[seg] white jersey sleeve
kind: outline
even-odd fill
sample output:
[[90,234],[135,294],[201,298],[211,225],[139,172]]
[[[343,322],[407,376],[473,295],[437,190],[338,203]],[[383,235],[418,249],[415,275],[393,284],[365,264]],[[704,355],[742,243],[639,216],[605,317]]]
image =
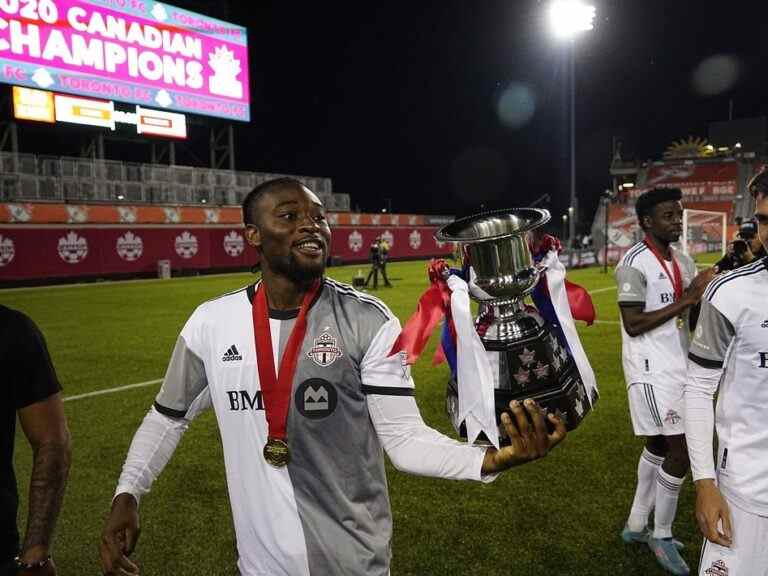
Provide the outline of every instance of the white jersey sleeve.
[[160,391],[153,406],[144,419],[134,436],[120,476],[115,494],[130,493],[139,501],[141,496],[149,491],[153,483],[168,463],[189,423],[200,412],[212,405],[204,365],[200,354],[195,352],[201,341],[200,307],[188,320],[177,341]]
[[486,449],[467,445],[452,439],[431,428],[424,423],[413,396],[414,386],[404,352],[389,354],[400,332],[400,323],[395,317],[382,326],[366,353],[361,366],[362,383],[367,393],[368,411],[383,448],[396,468],[414,474],[452,479],[493,480],[495,476],[482,476],[481,469]]
[[695,335],[689,351],[688,376],[685,391],[685,433],[694,481],[707,478],[715,478],[715,468],[713,454],[714,424],[714,413],[713,400],[721,378],[727,351],[735,335],[733,325],[708,299],[702,299],[702,306]]

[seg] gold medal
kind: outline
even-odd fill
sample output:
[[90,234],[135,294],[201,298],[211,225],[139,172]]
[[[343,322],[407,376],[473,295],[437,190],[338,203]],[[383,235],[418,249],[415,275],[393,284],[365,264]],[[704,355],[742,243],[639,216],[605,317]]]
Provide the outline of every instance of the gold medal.
[[290,450],[286,442],[280,439],[270,437],[263,450],[263,456],[268,463],[274,467],[279,468],[286,466],[290,461]]

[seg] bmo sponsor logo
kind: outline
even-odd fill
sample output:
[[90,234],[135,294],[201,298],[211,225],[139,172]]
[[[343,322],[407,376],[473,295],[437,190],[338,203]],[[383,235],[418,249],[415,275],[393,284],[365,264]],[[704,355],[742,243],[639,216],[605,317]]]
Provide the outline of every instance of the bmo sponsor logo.
[[63,261],[69,264],[76,264],[81,262],[88,256],[88,243],[86,238],[78,235],[75,231],[69,231],[66,236],[59,238],[57,247],[59,255]]
[[223,238],[223,246],[224,250],[230,257],[237,257],[244,251],[245,243],[243,236],[236,231],[233,230]]
[[0,267],[6,266],[14,259],[15,253],[15,248],[14,243],[11,238],[0,235]]
[[187,230],[175,238],[175,249],[177,254],[182,258],[187,259],[191,259],[197,254],[199,247],[197,238]]
[[125,234],[117,238],[116,245],[116,250],[119,257],[124,260],[130,262],[138,260],[143,255],[143,242],[141,238],[128,230]]

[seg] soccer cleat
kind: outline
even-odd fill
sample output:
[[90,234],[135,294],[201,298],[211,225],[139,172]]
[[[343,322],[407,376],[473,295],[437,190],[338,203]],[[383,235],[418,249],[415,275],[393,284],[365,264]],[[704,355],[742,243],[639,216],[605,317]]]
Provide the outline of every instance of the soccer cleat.
[[662,567],[669,572],[675,575],[682,576],[686,576],[690,574],[689,568],[684,560],[680,555],[674,540],[671,538],[648,538],[648,545],[655,555],[657,560]]
[[650,529],[646,527],[641,531],[636,532],[631,530],[626,524],[622,531],[621,536],[622,540],[626,543],[647,543],[651,536],[652,535]]
[[[643,530],[638,532],[633,531],[632,532],[626,524],[620,536],[625,543],[647,543],[652,537],[652,530],[647,527]],[[673,538],[672,541],[678,550],[684,550],[684,544],[680,541]]]

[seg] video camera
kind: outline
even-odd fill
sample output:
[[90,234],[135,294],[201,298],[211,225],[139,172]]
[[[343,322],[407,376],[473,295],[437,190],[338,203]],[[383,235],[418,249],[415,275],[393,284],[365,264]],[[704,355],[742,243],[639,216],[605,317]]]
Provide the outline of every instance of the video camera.
[[736,238],[731,244],[731,248],[727,254],[716,264],[717,270],[722,271],[732,270],[749,263],[748,256],[750,249],[750,244],[757,234],[757,223],[753,220],[746,220],[741,224]]

